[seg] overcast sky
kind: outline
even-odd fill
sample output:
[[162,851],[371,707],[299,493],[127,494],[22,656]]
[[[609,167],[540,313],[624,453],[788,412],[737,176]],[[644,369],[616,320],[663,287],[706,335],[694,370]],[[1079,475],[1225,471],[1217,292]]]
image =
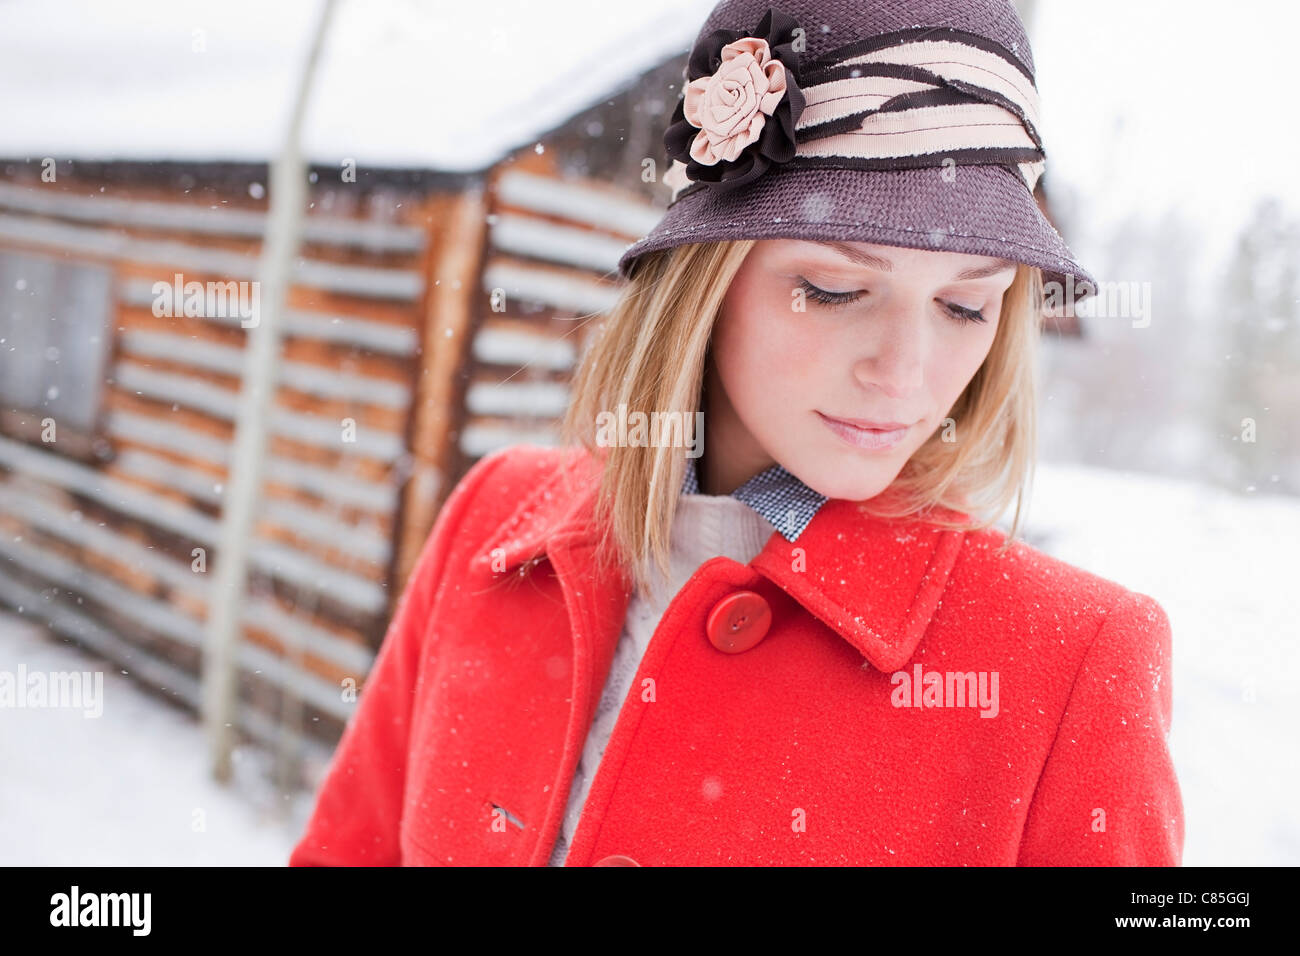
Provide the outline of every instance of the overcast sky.
[[1107,231],[1132,211],[1152,218],[1172,207],[1199,225],[1209,249],[1219,247],[1231,238],[1258,195],[1282,196],[1294,216],[1300,217],[1300,85],[1297,75],[1300,4],[1287,0],[1239,0],[1227,6],[1156,0],[1047,0],[1039,3],[1032,30],[1051,179],[1080,193],[1089,230]]

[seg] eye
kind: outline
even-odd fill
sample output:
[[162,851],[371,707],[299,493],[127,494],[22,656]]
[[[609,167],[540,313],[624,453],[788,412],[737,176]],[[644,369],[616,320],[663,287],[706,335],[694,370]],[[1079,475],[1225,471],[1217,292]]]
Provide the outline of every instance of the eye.
[[800,277],[800,287],[808,297],[821,304],[829,306],[835,306],[846,305],[860,298],[864,290],[838,293],[825,290],[811,284],[806,278]]
[[962,325],[973,323],[982,323],[988,321],[983,312],[966,308],[957,304],[948,302],[941,302],[945,309]]

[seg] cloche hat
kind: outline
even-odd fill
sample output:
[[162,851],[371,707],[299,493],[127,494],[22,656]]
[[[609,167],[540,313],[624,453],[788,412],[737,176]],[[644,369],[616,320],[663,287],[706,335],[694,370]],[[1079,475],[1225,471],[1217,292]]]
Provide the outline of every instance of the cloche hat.
[[669,164],[663,181],[673,189],[667,212],[650,233],[624,250],[617,267],[626,278],[640,255],[683,244],[728,239],[792,239],[856,241],[997,257],[1036,266],[1076,300],[1095,291],[1095,281],[1040,210],[1032,191],[1046,168],[1031,44],[1011,0],[724,0],[713,8],[690,51],[681,94],[663,139]]

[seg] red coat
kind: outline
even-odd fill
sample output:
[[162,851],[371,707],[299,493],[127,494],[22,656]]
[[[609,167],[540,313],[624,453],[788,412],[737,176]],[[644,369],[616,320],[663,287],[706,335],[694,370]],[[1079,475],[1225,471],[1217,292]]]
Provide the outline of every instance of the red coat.
[[[719,556],[704,563],[674,597],[652,638],[592,785],[565,864],[582,866],[622,856],[643,864],[1180,865],[1184,834],[1181,797],[1167,744],[1171,707],[1171,632],[1158,602],[1022,544],[998,557],[999,530],[965,533],[867,517],[850,501],[830,500],[793,545],[775,532],[750,566]],[[458,485],[436,519],[290,865],[545,865],[557,836],[571,781],[625,616],[629,583],[592,575],[594,465],[585,453],[518,446],[481,459]],[[755,591],[772,611],[769,631],[749,650],[725,654],[712,643],[707,619],[716,604],[739,591]],[[962,706],[948,672],[984,674],[984,706]],[[561,492],[560,463],[578,476],[577,493]]]

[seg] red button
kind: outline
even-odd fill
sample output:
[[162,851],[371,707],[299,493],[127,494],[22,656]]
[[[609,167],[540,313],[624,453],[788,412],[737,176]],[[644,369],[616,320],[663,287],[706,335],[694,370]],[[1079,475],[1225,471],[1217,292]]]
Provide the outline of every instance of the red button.
[[612,855],[603,858],[594,864],[594,866],[641,866],[635,860],[630,857],[623,855]]
[[752,591],[743,590],[732,593],[718,602],[708,616],[706,627],[710,641],[719,650],[728,653],[741,653],[757,645],[765,637],[771,622],[771,611],[768,602],[760,595]]

